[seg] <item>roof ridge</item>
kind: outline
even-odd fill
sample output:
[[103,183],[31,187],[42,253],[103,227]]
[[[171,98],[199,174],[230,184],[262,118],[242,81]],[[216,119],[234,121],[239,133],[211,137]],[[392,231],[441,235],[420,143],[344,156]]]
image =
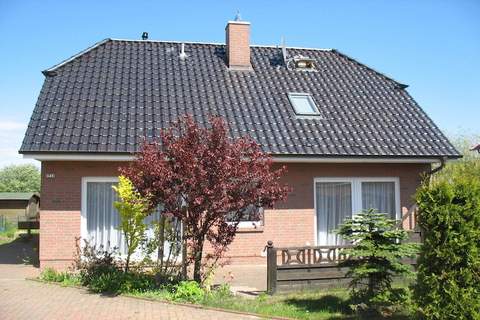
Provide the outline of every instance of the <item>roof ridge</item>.
[[[172,40],[153,40],[149,39],[145,40],[139,39],[130,39],[114,38],[110,38],[110,40],[114,41],[137,42],[144,42],[161,43],[190,44],[213,45],[218,45],[225,46],[225,43],[215,42],[188,41]],[[321,48],[299,47],[293,47],[295,46],[289,47],[288,46],[285,48],[290,49],[315,50],[322,51],[333,51],[333,48]],[[281,46],[272,44],[271,45],[251,44],[250,47],[256,47],[277,48]]]
[[107,42],[113,40],[110,38],[106,38],[81,51],[67,59],[66,59],[55,65],[49,68],[42,71],[42,73],[46,76],[54,75],[54,71],[64,65],[87,53],[100,46]]
[[[225,43],[206,42],[188,41],[166,40],[153,40],[131,39],[110,38],[106,38],[102,40],[62,61],[49,68],[42,71],[45,76],[55,75],[55,70],[89,52],[97,48],[107,42],[112,41],[137,42],[169,43],[182,44],[182,43],[187,44],[214,45],[225,46]],[[303,50],[328,51],[336,51],[336,49],[330,48],[318,48],[296,47],[286,47],[286,49]],[[262,45],[252,44],[251,47],[268,48],[279,48],[279,45]]]
[[332,49],[333,52],[357,64],[366,68],[375,73],[388,80],[393,82],[397,85],[402,89],[406,89],[409,85],[400,82],[387,75],[364,63],[363,63],[356,59],[336,49]]

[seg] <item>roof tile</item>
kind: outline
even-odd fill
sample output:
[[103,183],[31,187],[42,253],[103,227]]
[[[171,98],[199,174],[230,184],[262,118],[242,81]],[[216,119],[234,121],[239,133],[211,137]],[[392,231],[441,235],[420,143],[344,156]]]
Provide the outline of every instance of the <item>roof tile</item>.
[[[171,42],[106,40],[59,65],[43,72],[47,75],[25,136],[20,153],[49,152],[105,152],[128,153],[137,151],[141,140],[158,137],[160,128],[165,128],[180,115],[191,114],[202,124],[208,123],[208,115],[221,115],[227,120],[232,137],[250,135],[260,144],[264,151],[279,155],[355,156],[458,157],[458,152],[406,91],[404,86],[335,50],[287,49],[290,55],[301,54],[315,59],[317,72],[305,72],[285,69],[282,64],[280,48],[252,46],[251,53],[253,72],[229,71],[224,63],[225,45],[186,43],[185,47],[188,57],[185,61],[178,58],[181,43]],[[322,117],[297,117],[287,98],[287,92],[306,92],[311,94],[319,107]]]

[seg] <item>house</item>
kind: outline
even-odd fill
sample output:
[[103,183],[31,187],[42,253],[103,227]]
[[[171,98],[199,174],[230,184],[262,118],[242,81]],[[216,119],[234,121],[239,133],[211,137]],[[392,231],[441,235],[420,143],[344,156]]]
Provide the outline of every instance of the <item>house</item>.
[[36,219],[39,213],[40,197],[39,193],[29,192],[0,192],[0,216],[2,216],[8,221],[12,223],[17,223],[18,221]]
[[226,23],[226,44],[148,40],[145,33],[142,40],[106,39],[43,72],[45,80],[20,150],[24,157],[41,160],[42,182],[42,200],[40,242],[40,265],[63,268],[71,263],[76,237],[88,238],[99,244],[121,244],[121,236],[115,227],[119,219],[112,205],[114,195],[111,187],[117,180],[118,168],[132,160],[144,137],[151,139],[180,115],[192,114],[199,123],[205,124],[210,114],[220,115],[228,122],[231,137],[249,135],[271,154],[277,166],[286,165],[289,169],[284,179],[293,189],[286,202],[264,212],[262,221],[244,221],[229,251],[233,263],[266,263],[262,252],[268,239],[278,245],[335,245],[338,241],[333,231],[342,219],[371,206],[398,219],[413,205],[412,196],[432,164],[461,156],[409,94],[404,85],[334,49],[312,49],[250,44],[250,23],[236,20]]
[[476,152],[480,153],[480,144],[477,145],[471,148],[471,151],[478,151]]

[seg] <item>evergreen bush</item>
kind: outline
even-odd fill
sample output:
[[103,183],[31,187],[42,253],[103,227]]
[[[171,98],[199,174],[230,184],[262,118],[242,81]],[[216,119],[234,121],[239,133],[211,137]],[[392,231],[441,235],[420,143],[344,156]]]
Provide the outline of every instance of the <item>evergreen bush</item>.
[[426,181],[418,191],[416,197],[419,207],[418,222],[424,233],[424,244],[420,254],[417,279],[417,284],[415,288],[415,300],[419,307],[420,316],[426,319],[480,319],[480,161],[464,161],[453,164],[447,168],[446,172],[442,172],[431,181]]
[[393,276],[407,276],[412,274],[410,266],[402,263],[402,258],[415,256],[418,248],[417,244],[401,242],[409,237],[407,232],[396,227],[396,221],[388,218],[386,214],[376,213],[374,208],[356,215],[353,219],[346,219],[337,232],[343,239],[351,241],[354,246],[343,251],[350,258],[339,265],[343,267],[348,267],[347,277],[351,277],[350,288],[350,300],[352,309],[362,316],[370,317],[380,315],[390,315],[397,311],[409,298],[409,292],[403,288],[392,288]]

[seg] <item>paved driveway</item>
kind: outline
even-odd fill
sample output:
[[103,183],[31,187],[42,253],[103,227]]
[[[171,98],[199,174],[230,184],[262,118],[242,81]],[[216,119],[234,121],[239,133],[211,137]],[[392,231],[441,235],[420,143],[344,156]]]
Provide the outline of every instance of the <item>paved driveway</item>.
[[0,319],[101,319],[220,319],[256,319],[256,317],[168,304],[124,297],[113,297],[91,294],[83,290],[68,288],[25,280],[25,277],[35,276],[39,270],[31,265],[24,265],[25,259],[15,259],[6,257],[7,252],[24,252],[24,247],[32,246],[32,243],[19,242],[14,244],[21,251],[13,250],[12,244],[0,246]]

